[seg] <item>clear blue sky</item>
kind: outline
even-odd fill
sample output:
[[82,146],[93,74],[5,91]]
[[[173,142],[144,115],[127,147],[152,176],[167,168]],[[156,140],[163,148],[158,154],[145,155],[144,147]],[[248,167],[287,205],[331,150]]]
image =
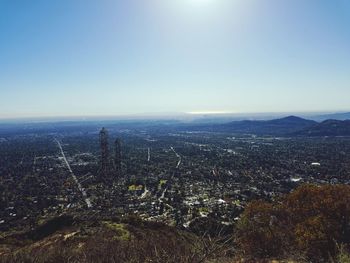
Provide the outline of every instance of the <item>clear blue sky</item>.
[[0,118],[35,116],[118,115],[128,114],[186,112],[270,112],[333,111],[350,110],[350,0],[90,0],[0,0]]

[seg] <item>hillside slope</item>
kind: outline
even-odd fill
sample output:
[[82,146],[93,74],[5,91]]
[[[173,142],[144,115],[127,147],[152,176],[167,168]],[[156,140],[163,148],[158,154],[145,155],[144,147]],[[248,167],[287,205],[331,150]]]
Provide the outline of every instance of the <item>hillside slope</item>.
[[88,220],[68,215],[52,218],[33,230],[27,232],[2,234],[0,238],[0,263],[15,262],[55,262],[59,263],[70,262],[165,262],[200,262],[211,257],[218,257],[217,253],[222,254],[222,250],[218,250],[215,245],[193,234],[159,223],[145,222],[136,218],[118,219],[108,219]]

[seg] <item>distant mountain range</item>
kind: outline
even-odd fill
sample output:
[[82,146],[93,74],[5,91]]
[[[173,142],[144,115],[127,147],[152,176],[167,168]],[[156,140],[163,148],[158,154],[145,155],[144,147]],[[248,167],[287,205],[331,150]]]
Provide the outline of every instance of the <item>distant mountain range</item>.
[[265,134],[279,135],[292,133],[312,126],[318,123],[317,122],[293,116],[289,116],[284,118],[264,121],[253,121],[249,120],[232,122],[225,124],[218,128],[224,131],[228,131],[230,130],[239,133],[249,133],[256,134],[260,135]]
[[[7,123],[0,123],[0,137],[10,134],[21,134],[60,133],[85,132],[98,132],[101,127],[106,127],[115,131],[123,129],[136,130],[140,130],[156,132],[172,132],[176,131],[189,132],[212,132],[238,134],[279,136],[350,136],[350,120],[343,120],[329,119],[322,121],[317,121],[294,116],[288,116],[288,117],[265,120],[234,120],[220,119],[213,122],[206,123],[193,121],[189,122],[182,122],[178,120],[132,120],[114,121],[110,120],[106,121],[73,121],[59,122]],[[341,117],[346,118],[350,113],[343,113],[335,115],[339,118]],[[336,116],[334,115],[323,115],[326,116]]]
[[184,129],[188,130],[195,131],[220,132],[224,132],[242,134],[268,135],[281,136],[350,136],[350,120],[340,121],[342,120],[327,120],[319,123],[313,120],[309,120],[294,116],[288,116],[288,117],[277,119],[262,121],[258,120],[258,121],[247,120],[241,121],[235,121],[224,124],[198,125],[189,126]]
[[235,121],[224,124],[208,125],[198,125],[191,127],[185,128],[196,131],[224,132],[244,134],[269,135],[281,135],[294,133],[317,124],[317,121],[308,120],[294,116],[290,116],[284,118],[264,121],[258,120],[253,120]]
[[326,114],[314,116],[307,117],[310,119],[320,122],[327,120],[350,120],[350,112],[344,112],[340,113]]
[[337,120],[327,120],[322,122],[294,133],[295,135],[304,136],[350,136],[350,120],[343,120],[345,121]]

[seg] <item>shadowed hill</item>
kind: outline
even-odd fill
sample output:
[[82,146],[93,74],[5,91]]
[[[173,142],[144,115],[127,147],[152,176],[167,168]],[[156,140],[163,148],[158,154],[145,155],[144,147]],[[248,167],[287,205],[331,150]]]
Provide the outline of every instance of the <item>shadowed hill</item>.
[[247,120],[241,121],[236,121],[224,124],[218,125],[201,125],[189,127],[190,130],[197,131],[223,132],[235,133],[246,134],[269,135],[285,135],[302,130],[303,129],[314,126],[317,122],[311,120],[307,120],[299,117],[293,116],[289,116],[284,118],[264,121]]
[[341,113],[327,114],[323,115],[313,116],[312,119],[319,122],[332,119],[333,120],[350,120],[350,112],[345,112]]
[[295,133],[295,135],[306,136],[350,136],[350,120],[341,121],[337,120],[327,120],[323,122],[304,129],[300,131]]

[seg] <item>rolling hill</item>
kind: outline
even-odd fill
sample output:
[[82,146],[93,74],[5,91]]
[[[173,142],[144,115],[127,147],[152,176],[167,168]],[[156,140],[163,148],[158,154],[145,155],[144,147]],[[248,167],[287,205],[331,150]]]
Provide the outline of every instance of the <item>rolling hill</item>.
[[295,133],[295,135],[304,136],[350,136],[350,120],[346,120],[342,121],[338,120],[327,120],[312,126],[304,129]]
[[340,113],[326,114],[314,116],[310,116],[310,119],[320,122],[328,120],[342,120],[340,121],[346,120],[350,120],[350,112],[344,112]]
[[315,121],[309,120],[294,116],[290,116],[278,119],[262,121],[253,120],[235,121],[224,124],[210,125],[199,125],[186,128],[195,131],[225,132],[234,133],[245,134],[268,135],[284,135],[291,134],[304,129],[312,127],[318,123]]

